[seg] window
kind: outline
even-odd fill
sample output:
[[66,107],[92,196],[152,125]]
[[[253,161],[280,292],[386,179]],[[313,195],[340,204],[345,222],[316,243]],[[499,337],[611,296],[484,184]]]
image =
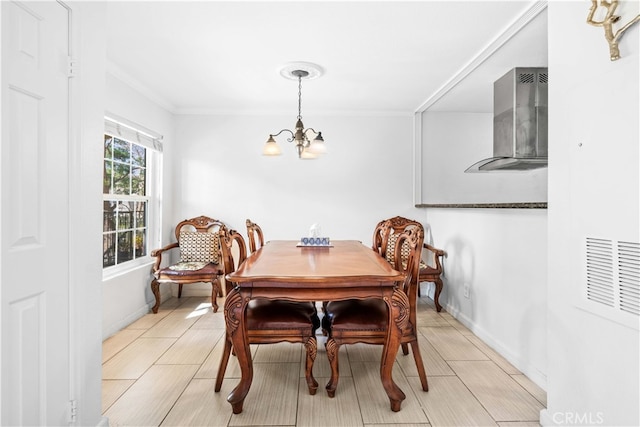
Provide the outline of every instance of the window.
[[147,261],[150,250],[159,243],[159,234],[156,230],[160,220],[153,220],[160,211],[157,201],[159,197],[154,197],[154,187],[158,187],[155,177],[160,176],[152,169],[159,164],[157,160],[161,146],[157,138],[150,138],[129,126],[107,119],[104,140],[103,183],[103,269],[111,268],[125,264],[132,266]]
[[141,146],[115,137],[111,135],[105,135],[104,140],[103,206],[103,267],[108,267],[145,256],[147,252],[146,232],[147,228],[147,207],[149,202],[146,189],[146,149]]

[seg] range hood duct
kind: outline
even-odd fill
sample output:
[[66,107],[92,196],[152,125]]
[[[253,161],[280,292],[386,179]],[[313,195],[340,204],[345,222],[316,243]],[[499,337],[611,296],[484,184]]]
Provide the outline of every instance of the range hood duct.
[[493,157],[479,161],[468,168],[465,172],[514,171],[523,171],[546,167],[548,156],[548,72],[546,67],[529,68],[519,67],[511,70],[494,83],[493,153]]

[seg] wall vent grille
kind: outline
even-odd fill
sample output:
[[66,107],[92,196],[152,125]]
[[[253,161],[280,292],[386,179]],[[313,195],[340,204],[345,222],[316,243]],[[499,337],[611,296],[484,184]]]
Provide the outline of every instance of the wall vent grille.
[[640,317],[640,243],[624,242],[618,242],[618,279],[620,295],[620,310],[628,312]]
[[640,242],[616,241],[606,239],[586,237],[586,282],[585,297],[590,301],[613,309],[618,312],[624,312],[640,317]]
[[519,83],[524,84],[535,83],[535,74],[533,73],[520,73],[519,76]]
[[548,82],[548,73],[540,73],[538,82],[542,84],[547,84]]
[[591,238],[587,238],[586,244],[587,266],[587,272],[586,295],[589,300],[611,307],[615,306],[614,290],[613,263],[613,243],[609,240]]

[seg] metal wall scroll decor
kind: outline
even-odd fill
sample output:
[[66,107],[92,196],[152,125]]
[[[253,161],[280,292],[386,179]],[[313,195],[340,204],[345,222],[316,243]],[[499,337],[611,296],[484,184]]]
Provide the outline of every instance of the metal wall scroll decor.
[[[640,14],[614,32],[613,24],[618,22],[622,18],[618,15],[614,15],[619,2],[616,0],[609,1],[601,0],[592,0],[592,4],[587,19],[587,23],[591,25],[604,28],[605,38],[609,45],[611,62],[620,58],[618,43],[625,31],[634,24],[640,21]],[[601,6],[606,9],[606,13],[602,20],[598,21],[593,18],[596,12]]]

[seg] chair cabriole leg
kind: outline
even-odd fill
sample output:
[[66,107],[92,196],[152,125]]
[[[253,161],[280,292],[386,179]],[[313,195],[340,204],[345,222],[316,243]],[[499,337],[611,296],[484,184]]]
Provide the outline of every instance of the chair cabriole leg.
[[436,284],[434,295],[434,300],[436,307],[437,312],[441,311],[442,307],[439,302],[439,297],[441,292],[443,288],[443,283],[441,279],[437,278],[434,283]]
[[230,337],[225,334],[225,341],[223,351],[220,362],[218,372],[216,377],[216,381],[214,391],[219,393],[223,381],[231,351],[232,344],[231,343]]
[[152,311],[154,314],[158,312],[160,304],[161,304],[161,298],[159,288],[159,284],[158,279],[154,278],[151,283],[151,288],[152,292],[154,295],[156,303],[155,304],[152,309]]
[[329,338],[325,345],[328,359],[330,364],[331,370],[331,375],[330,379],[325,388],[326,388],[328,396],[332,398],[335,396],[335,392],[337,387],[339,376],[339,371],[338,356],[339,346],[333,338]]
[[217,312],[219,307],[217,303],[217,296],[219,293],[219,282],[217,278],[218,277],[216,277],[211,280],[212,289],[211,300],[213,312],[215,313]]
[[417,340],[411,342],[412,350],[414,359],[418,372],[422,387],[423,391],[428,392],[429,388],[428,389],[428,384],[426,372],[424,366],[419,347],[419,344]]
[[307,353],[305,368],[305,376],[306,380],[309,390],[309,395],[315,395],[318,387],[318,383],[313,376],[312,370],[314,362],[316,358],[317,352],[317,340],[315,336],[311,336],[305,344],[305,346]]

